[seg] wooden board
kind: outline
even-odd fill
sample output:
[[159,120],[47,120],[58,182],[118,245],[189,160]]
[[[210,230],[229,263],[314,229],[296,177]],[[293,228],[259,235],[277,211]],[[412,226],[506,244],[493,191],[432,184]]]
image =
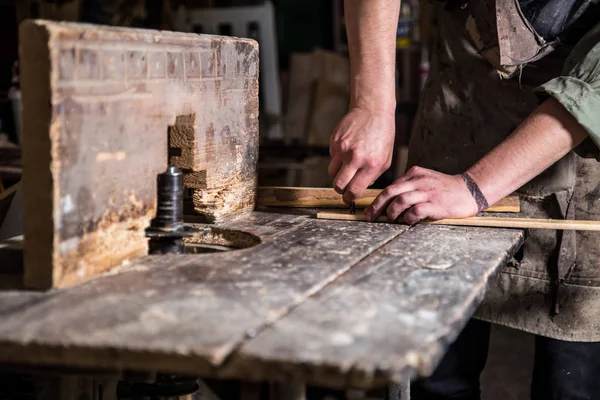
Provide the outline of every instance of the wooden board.
[[253,211],[258,147],[258,45],[253,40],[42,21],[29,21],[21,25],[20,39],[21,83],[24,108],[23,121],[23,142],[25,217],[25,281],[28,286],[39,288],[59,287],[75,283],[146,253],[145,227],[154,215],[156,174],[164,170],[169,161],[185,170],[185,185],[193,190],[196,209],[214,220],[238,217]]
[[379,386],[391,382],[401,383],[411,377],[428,375],[432,373],[447,344],[452,342],[482,298],[489,278],[521,245],[522,232],[445,227],[421,226],[410,230],[394,239],[340,277],[325,290],[309,298],[277,323],[267,328],[235,353],[228,366],[232,376],[241,375],[258,379],[268,376],[274,379],[297,379],[327,385],[363,387]]
[[472,313],[490,276],[522,242],[521,231],[455,228],[434,226],[409,228],[400,225],[318,220],[304,214],[255,213],[248,217],[217,226],[221,229],[238,229],[261,237],[262,244],[245,250],[211,255],[152,256],[119,268],[93,280],[72,287],[45,292],[0,289],[0,363],[9,363],[149,371],[157,369],[190,374],[241,379],[288,380],[292,378],[326,386],[370,386],[407,381],[408,377],[429,372]]
[[[342,201],[342,196],[337,193],[331,188],[287,187],[271,186],[264,186],[257,189],[256,205],[261,206],[288,207],[342,208],[342,207],[349,207]],[[518,196],[514,195],[502,199],[484,211],[488,212],[520,212],[520,204]],[[365,208],[369,206],[381,191],[380,189],[367,189],[356,203],[356,208]]]
[[[530,229],[580,230],[585,231],[600,231],[600,221],[573,220],[541,219],[514,217],[468,217],[470,218],[457,219],[423,220],[418,224],[441,225],[463,226],[482,227],[505,228]],[[361,211],[351,215],[348,211],[323,211],[316,214],[318,219],[340,220],[353,221],[367,221],[366,216]],[[380,216],[376,222],[389,222],[385,216]]]
[[218,226],[218,228],[237,229],[260,236],[263,243],[249,249],[217,254],[148,257],[111,271],[104,276],[75,286],[46,293],[34,292],[0,291],[0,362],[48,364],[103,368],[156,369],[209,376],[215,374],[239,345],[284,316],[293,308],[321,290],[354,265],[407,229],[399,225],[350,223],[343,221],[321,221],[308,216],[256,212],[246,218]]

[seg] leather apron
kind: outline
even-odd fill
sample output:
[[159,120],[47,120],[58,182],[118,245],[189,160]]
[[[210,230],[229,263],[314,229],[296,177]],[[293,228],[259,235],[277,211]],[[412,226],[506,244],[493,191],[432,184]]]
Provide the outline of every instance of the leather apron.
[[[424,88],[409,147],[408,167],[416,165],[449,174],[462,173],[507,137],[541,102],[534,88],[559,75],[571,47],[545,41],[506,16],[515,12],[513,0],[497,0],[498,5],[508,5],[496,9],[494,0],[481,0],[469,2],[465,0],[440,5],[435,32],[429,76]],[[525,243],[512,262],[505,266],[489,285],[489,289],[475,316],[480,319],[560,340],[579,341],[600,341],[600,232],[540,230],[527,230]],[[583,144],[519,190],[522,212],[526,217],[543,218],[600,220],[600,165],[596,159],[599,150],[587,139]],[[501,34],[505,30],[524,33],[508,44],[502,42],[508,36]]]

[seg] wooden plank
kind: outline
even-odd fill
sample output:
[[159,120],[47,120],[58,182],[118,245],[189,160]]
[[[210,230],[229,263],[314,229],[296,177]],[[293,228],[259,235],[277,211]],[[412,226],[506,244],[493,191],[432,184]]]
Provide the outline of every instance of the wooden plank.
[[474,229],[434,226],[418,226],[397,237],[341,276],[324,290],[309,298],[288,314],[250,340],[235,353],[225,367],[231,375],[241,375],[258,379],[267,375],[274,379],[287,379],[304,380],[327,386],[352,387],[369,387],[392,383],[405,383],[409,378],[431,374],[449,345],[461,330],[482,298],[488,281],[494,274],[521,245],[523,236],[521,231]]
[[[456,219],[424,220],[419,222],[419,224],[439,225],[465,226],[480,227],[506,228],[529,229],[581,230],[582,231],[600,231],[600,221],[576,220],[541,219],[514,217],[468,217],[470,218]],[[322,219],[356,221],[367,221],[366,216],[361,211],[355,214],[351,214],[347,211],[326,211],[317,213],[317,218]],[[376,222],[388,222],[387,217],[381,215]]]
[[21,83],[24,107],[23,124],[23,143],[26,251],[25,256],[25,281],[28,286],[40,288],[59,287],[75,283],[147,253],[144,229],[154,214],[156,175],[165,169],[168,162],[185,169],[185,185],[193,190],[195,208],[214,221],[248,214],[253,210],[258,146],[258,49],[255,40],[41,21],[22,23],[20,38]]
[[152,370],[158,365],[168,371],[212,376],[245,339],[255,335],[327,285],[358,262],[408,228],[403,226],[387,224],[368,224],[317,220],[309,216],[268,213],[254,213],[254,225],[241,220],[227,224],[228,229],[244,226],[244,231],[257,231],[269,223],[271,232],[275,232],[277,224],[285,224],[289,230],[266,238],[257,246],[243,250],[201,255],[153,256],[117,268],[101,277],[68,288],[41,293],[31,292],[0,291],[0,362],[47,364],[113,369]]
[[[343,201],[341,196],[331,188],[288,187],[274,186],[263,186],[257,188],[256,202],[256,206],[287,207],[329,208],[337,208],[348,207]],[[367,189],[356,203],[357,208],[363,208],[368,207],[380,192],[378,189]]]
[[[339,208],[348,207],[343,201],[341,196],[331,188],[290,187],[272,186],[263,186],[257,188],[256,204],[260,206],[289,207]],[[520,212],[520,204],[518,196],[514,195],[502,199],[484,211],[488,212]],[[380,189],[367,189],[356,203],[356,208],[365,208],[369,206],[381,191]]]

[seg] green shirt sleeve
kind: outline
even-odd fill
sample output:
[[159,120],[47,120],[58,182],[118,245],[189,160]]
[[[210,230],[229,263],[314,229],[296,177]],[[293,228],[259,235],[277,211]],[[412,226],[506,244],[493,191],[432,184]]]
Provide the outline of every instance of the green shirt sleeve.
[[545,93],[553,97],[565,107],[587,131],[596,146],[600,148],[600,22],[582,38],[576,45],[566,60],[562,75],[551,80],[535,89],[539,92]]

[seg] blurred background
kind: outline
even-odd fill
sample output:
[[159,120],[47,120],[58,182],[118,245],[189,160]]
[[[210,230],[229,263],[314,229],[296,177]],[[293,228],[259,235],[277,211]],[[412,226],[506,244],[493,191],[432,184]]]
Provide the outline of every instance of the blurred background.
[[[0,0],[0,179],[4,188],[20,180],[19,130],[20,100],[18,65],[18,25],[23,19],[34,18],[84,22],[109,25],[228,35],[255,38],[260,44],[260,136],[259,185],[331,187],[332,180],[327,174],[329,137],[336,124],[347,110],[349,98],[349,70],[344,18],[343,0],[52,0]],[[422,84],[428,73],[428,47],[427,33],[432,22],[428,2],[416,0],[403,0],[397,32],[397,69],[396,77],[397,109],[396,148],[392,167],[373,186],[384,187],[403,173],[406,160],[406,148]]]

